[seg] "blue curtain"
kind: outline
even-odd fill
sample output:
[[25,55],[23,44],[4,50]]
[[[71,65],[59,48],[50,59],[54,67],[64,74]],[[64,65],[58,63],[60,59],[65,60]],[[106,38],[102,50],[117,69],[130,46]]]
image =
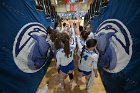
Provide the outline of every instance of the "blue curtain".
[[[93,29],[92,29],[96,34],[99,41],[98,50],[99,48],[100,54],[98,66],[102,81],[104,86],[107,93],[139,93],[140,91],[140,67],[139,69],[140,63],[140,37],[140,33],[139,35],[140,27],[140,23],[139,25],[140,17],[140,1],[138,0],[109,0],[108,6],[100,10],[100,14],[99,16],[95,16],[93,20],[90,21],[92,25]],[[119,64],[120,61],[124,62],[124,63],[128,61],[128,64],[124,67],[119,67],[124,69],[119,70],[121,71],[111,72],[114,68],[107,67],[110,66],[111,62],[117,62],[114,64]],[[121,42],[122,47],[121,52],[125,51],[129,56],[128,59],[130,56],[130,60],[125,61],[121,61],[127,58],[126,56],[118,57],[116,57],[117,53],[119,53],[119,51],[115,51],[115,50]],[[111,36],[109,37],[109,31],[113,31],[112,38]],[[130,36],[125,32],[127,27],[130,34]],[[130,54],[131,50],[132,47],[132,55]],[[117,33],[123,33],[118,35]],[[105,38],[109,38],[106,40],[105,42]],[[113,44],[117,44],[113,46],[112,47]],[[104,48],[105,50],[102,49]]]
[[[53,24],[51,21],[51,19],[46,19],[44,12],[45,11],[40,11],[36,10],[34,0],[15,0],[17,1],[9,0],[0,0],[0,28],[1,26],[0,33],[0,41],[1,39],[0,46],[0,92],[3,93],[35,93],[46,71],[46,70],[50,63],[52,58],[51,54],[47,61],[47,63],[43,68],[36,72],[32,73],[28,73],[24,72],[20,69],[18,67],[15,63],[13,56],[14,54],[13,49],[16,49],[17,54],[17,46],[21,47],[20,46],[21,44],[20,40],[23,40],[22,42],[24,42],[24,41],[22,37],[25,33],[25,31],[27,35],[27,29],[30,33],[29,27],[30,26],[35,26],[34,29],[39,28],[40,32],[41,30],[41,28],[45,30],[48,26],[53,26]],[[16,43],[16,48],[15,47],[13,48],[14,44],[15,41]],[[16,35],[17,37],[19,33],[19,38],[16,39]],[[19,49],[24,49],[24,47],[23,47]],[[23,27],[23,31],[19,32],[21,30],[22,30]],[[32,39],[29,36],[30,40]],[[25,40],[26,44],[29,44],[26,42]],[[45,33],[46,32],[41,32],[43,33]]]

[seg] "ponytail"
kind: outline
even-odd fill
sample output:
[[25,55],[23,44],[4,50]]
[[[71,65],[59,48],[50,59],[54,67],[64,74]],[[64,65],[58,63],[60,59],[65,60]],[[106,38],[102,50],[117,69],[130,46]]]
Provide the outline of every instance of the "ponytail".
[[[54,31],[51,35],[50,39],[51,39],[54,44],[54,45],[57,51],[57,49],[59,49],[63,47],[64,49],[65,55],[67,57],[69,57],[70,51],[70,46],[69,39],[70,41],[69,34],[68,36],[65,32],[61,33]],[[64,47],[63,46],[64,44]]]
[[85,41],[88,37],[89,33],[87,31],[83,30],[80,35],[81,35],[81,36]]
[[70,45],[69,41],[70,39],[68,35],[64,32],[63,34],[62,32],[61,39],[62,43],[64,44],[64,48],[65,56],[69,57],[70,51]]
[[51,41],[53,42],[56,49],[56,50],[61,48],[63,46],[61,44],[60,33],[56,31],[54,31],[50,36]]

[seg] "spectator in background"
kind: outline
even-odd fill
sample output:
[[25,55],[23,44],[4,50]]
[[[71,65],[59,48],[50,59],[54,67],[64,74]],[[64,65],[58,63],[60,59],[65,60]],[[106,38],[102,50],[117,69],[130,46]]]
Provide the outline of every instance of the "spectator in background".
[[66,31],[67,27],[65,26],[67,25],[64,21],[63,26],[63,27],[60,32],[61,32],[61,33]]
[[56,21],[54,25],[54,29],[55,29],[59,32],[60,32],[62,28],[61,23],[61,22]]
[[91,25],[89,23],[86,27],[86,31],[87,31],[89,35],[88,34],[88,39],[94,39],[94,33],[92,31]]

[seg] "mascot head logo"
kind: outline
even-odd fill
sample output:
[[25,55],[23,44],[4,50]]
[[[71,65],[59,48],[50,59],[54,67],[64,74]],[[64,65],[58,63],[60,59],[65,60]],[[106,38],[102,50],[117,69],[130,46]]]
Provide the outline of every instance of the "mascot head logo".
[[98,41],[98,47],[100,56],[99,57],[99,65],[103,66],[104,70],[111,73],[116,73],[122,70],[126,67],[129,62],[131,58],[132,52],[132,40],[129,32],[125,25],[120,21],[116,19],[108,19],[101,23],[96,32],[96,36]]
[[35,22],[31,23],[29,23],[23,26],[18,33],[15,39],[13,49],[13,54],[14,60],[19,69],[23,71],[24,72],[29,73],[33,73],[41,69],[42,68],[36,69],[30,69],[29,65],[28,67],[28,62],[30,61],[28,57],[29,54],[33,46],[35,41],[31,36],[33,34],[38,36],[44,34],[42,35],[46,35],[45,27],[39,23]]

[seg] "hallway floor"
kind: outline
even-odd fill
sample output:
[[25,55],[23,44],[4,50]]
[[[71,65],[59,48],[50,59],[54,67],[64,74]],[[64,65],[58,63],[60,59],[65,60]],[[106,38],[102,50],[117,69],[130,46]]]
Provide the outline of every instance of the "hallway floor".
[[[56,62],[54,61],[53,60],[48,68],[47,72],[46,73],[46,74],[42,80],[42,81],[38,89],[39,89],[45,86],[46,82],[48,85],[48,91],[47,89],[46,93],[105,93],[105,90],[103,86],[101,80],[99,75],[99,77],[94,79],[94,84],[92,88],[88,90],[85,89],[86,85],[85,84],[85,78],[83,77],[80,83],[81,84],[79,89],[78,87],[77,89],[76,84],[76,83],[78,72],[76,69],[74,71],[74,80],[72,86],[72,87],[71,89],[68,83],[69,80],[68,77],[65,79],[65,89],[63,92],[60,88],[59,79],[57,71],[55,67]],[[77,67],[77,62],[75,62],[75,68]]]

